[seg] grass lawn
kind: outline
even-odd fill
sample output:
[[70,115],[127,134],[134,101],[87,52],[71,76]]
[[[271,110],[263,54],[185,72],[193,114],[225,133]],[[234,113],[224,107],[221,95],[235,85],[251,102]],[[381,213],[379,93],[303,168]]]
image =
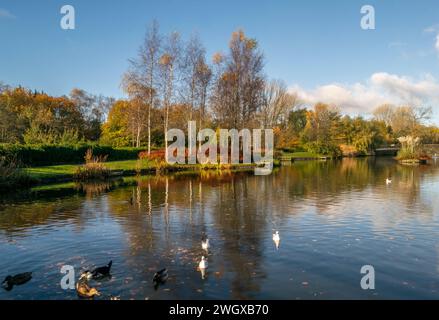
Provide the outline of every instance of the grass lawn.
[[[37,167],[24,168],[25,172],[32,178],[40,182],[51,181],[71,180],[75,172],[80,164],[72,165],[61,165]],[[128,175],[138,170],[154,170],[154,165],[146,161],[132,160],[125,161],[106,162],[105,166],[112,171],[122,171],[122,174]],[[199,165],[176,165],[171,167],[175,169],[184,171],[198,169],[198,168],[215,169],[216,165],[201,166]],[[252,167],[253,165],[239,164],[232,167],[235,169],[244,169]]]
[[[64,178],[68,178],[72,176],[75,172],[79,164],[77,165],[62,165],[39,167],[33,167],[24,169],[30,176],[32,178],[39,180],[51,179]],[[137,160],[129,160],[125,161],[120,161],[110,162],[104,163],[108,168],[113,171],[126,170],[135,170],[137,166]],[[149,164],[143,163],[141,167],[143,169],[147,169]]]
[[59,178],[73,175],[77,167],[77,165],[56,165],[58,166],[37,167],[29,168],[25,168],[24,171],[29,174],[30,177],[38,180],[42,179]]

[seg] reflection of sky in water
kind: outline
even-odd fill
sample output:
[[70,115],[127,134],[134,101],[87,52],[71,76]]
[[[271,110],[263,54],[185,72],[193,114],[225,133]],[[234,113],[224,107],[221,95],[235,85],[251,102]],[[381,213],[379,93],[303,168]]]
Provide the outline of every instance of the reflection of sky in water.
[[[304,162],[281,168],[269,177],[256,177],[252,175],[205,173],[201,176],[144,177],[139,180],[131,178],[104,185],[94,184],[82,186],[67,185],[50,188],[41,188],[33,193],[4,199],[0,205],[0,276],[28,271],[35,272],[32,281],[9,292],[0,290],[0,298],[76,299],[75,291],[61,291],[59,270],[63,264],[71,264],[79,270],[105,264],[113,259],[113,278],[95,284],[107,298],[111,295],[127,299],[277,298],[282,299],[311,298],[325,299],[344,298],[436,298],[439,285],[438,213],[439,173],[436,166],[408,167],[397,165],[389,159],[346,159],[341,162]],[[360,290],[360,267],[367,263],[376,268],[376,291]],[[203,233],[209,234],[211,249],[208,256],[209,266],[206,279],[202,280],[197,267],[202,255],[201,238]],[[151,282],[153,273],[165,266],[169,271],[169,281],[155,292]],[[271,236],[276,229],[281,233],[280,249],[276,250]],[[387,187],[385,178],[392,176],[393,184]]]

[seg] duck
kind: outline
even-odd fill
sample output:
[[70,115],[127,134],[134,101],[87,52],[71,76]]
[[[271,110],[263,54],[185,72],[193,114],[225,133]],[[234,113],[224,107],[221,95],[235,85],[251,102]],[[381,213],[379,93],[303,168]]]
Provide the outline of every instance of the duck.
[[168,277],[168,273],[167,268],[163,268],[155,273],[152,282],[153,280],[154,287],[157,291],[158,286],[165,283],[167,281]]
[[386,184],[388,185],[392,183],[392,180],[390,178],[386,178]]
[[90,274],[92,279],[97,280],[101,279],[105,277],[110,277],[111,275],[110,273],[112,265],[112,260],[105,266],[99,267],[90,272],[92,273],[88,273],[87,272],[87,277],[88,281],[90,278]]
[[207,269],[208,265],[208,263],[204,256],[202,256],[201,261],[199,263],[199,268],[200,270],[205,269]]
[[32,279],[32,272],[26,272],[24,273],[18,274],[13,276],[9,275],[5,277],[4,281],[2,283],[2,287],[7,291],[11,291],[15,285],[21,285],[26,283]]
[[273,235],[273,240],[276,246],[276,249],[279,249],[280,242],[280,238],[279,231],[276,231]]
[[95,288],[89,286],[87,281],[88,275],[90,273],[84,272],[86,273],[82,273],[77,283],[76,284],[76,289],[78,296],[79,296],[83,298],[93,298],[96,296],[100,296],[100,292]]
[[198,267],[201,273],[202,280],[203,279],[205,279],[206,274],[206,270],[208,266],[207,260],[206,260],[204,256],[202,256],[201,261],[199,263]]
[[208,251],[210,247],[209,239],[206,237],[207,238],[203,238],[202,241],[201,245],[203,250]]

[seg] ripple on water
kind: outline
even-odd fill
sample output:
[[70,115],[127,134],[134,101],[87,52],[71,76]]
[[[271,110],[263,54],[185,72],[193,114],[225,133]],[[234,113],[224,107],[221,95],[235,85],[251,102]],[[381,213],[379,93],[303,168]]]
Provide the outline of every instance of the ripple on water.
[[[372,298],[435,298],[439,287],[437,276],[439,268],[438,221],[439,170],[434,165],[425,172],[416,167],[403,167],[387,162],[348,159],[348,161],[322,163],[318,162],[297,163],[268,177],[236,175],[229,179],[192,177],[180,178],[153,177],[142,180],[139,186],[122,187],[95,194],[85,194],[81,191],[59,198],[41,195],[36,199],[3,204],[0,210],[0,269],[5,275],[33,271],[35,276],[28,284],[15,288],[12,292],[0,291],[0,299],[77,299],[75,292],[60,290],[60,268],[67,263],[77,271],[102,265],[113,259],[113,278],[93,284],[103,292],[102,300],[116,295],[123,299],[192,299],[215,298],[219,299],[280,298],[297,299]],[[365,292],[359,287],[360,267],[369,263],[376,268],[378,289],[374,292]],[[165,266],[169,271],[169,281],[155,291],[151,281],[155,272]],[[202,278],[197,266],[202,254],[208,258],[209,266],[206,277]],[[201,249],[201,236],[206,233],[211,240],[211,249],[208,254]],[[272,239],[274,230],[280,231],[281,241],[278,251]],[[394,183],[389,187],[383,183],[390,170]],[[135,199],[133,205],[126,200]]]

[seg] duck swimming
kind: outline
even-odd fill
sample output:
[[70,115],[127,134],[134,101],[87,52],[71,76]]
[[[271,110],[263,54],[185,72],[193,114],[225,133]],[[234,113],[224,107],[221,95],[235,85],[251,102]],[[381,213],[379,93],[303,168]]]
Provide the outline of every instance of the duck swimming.
[[390,178],[386,178],[386,184],[388,185],[392,183],[392,180]]
[[208,263],[204,256],[202,256],[201,261],[199,263],[199,269],[207,269],[208,265]]
[[95,296],[99,296],[100,294],[96,289],[89,286],[87,280],[89,273],[90,272],[84,272],[86,273],[82,273],[77,283],[76,284],[76,289],[78,296],[82,297],[83,298],[94,298]]
[[206,237],[205,236],[202,240],[202,241],[201,245],[203,250],[208,251],[210,247],[209,239]]
[[112,265],[112,259],[108,264],[108,265],[101,267],[99,267],[90,272],[87,273],[87,279],[89,280],[90,278],[96,280],[98,280],[106,277],[110,277],[111,275],[110,273]]
[[11,291],[15,285],[21,285],[26,283],[32,279],[32,272],[25,272],[27,273],[23,273],[12,276],[10,275],[7,276],[2,283],[2,287],[7,291]]
[[199,263],[198,267],[201,273],[202,279],[205,279],[206,274],[206,270],[208,266],[208,263],[204,256],[202,256],[201,261]]
[[163,268],[155,273],[155,274],[152,281],[153,281],[154,287],[157,291],[157,289],[159,286],[159,285],[163,284],[167,281],[168,277],[168,272],[166,268]]
[[274,233],[273,236],[273,240],[276,246],[276,249],[279,249],[280,242],[280,238],[279,231],[276,231],[275,235]]

